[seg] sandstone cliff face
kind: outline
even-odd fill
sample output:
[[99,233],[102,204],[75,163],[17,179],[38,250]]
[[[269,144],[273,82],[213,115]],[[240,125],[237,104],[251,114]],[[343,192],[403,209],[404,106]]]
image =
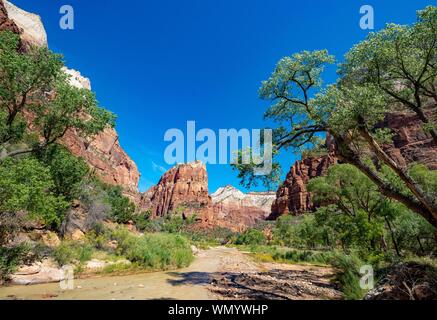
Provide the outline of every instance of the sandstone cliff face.
[[152,217],[162,217],[171,214],[181,214],[185,217],[195,214],[198,219],[197,228],[204,229],[219,227],[227,228],[236,231],[241,231],[252,225],[266,218],[270,213],[270,208],[276,194],[268,192],[254,192],[246,194],[231,186],[220,188],[209,197],[208,190],[208,179],[206,167],[201,161],[185,164],[179,164],[169,170],[163,175],[158,183],[142,195],[141,206],[142,210],[151,210]]
[[211,194],[212,204],[212,223],[236,231],[242,231],[248,227],[254,225],[258,222],[264,220],[269,216],[272,203],[275,199],[275,193],[271,192],[251,192],[246,194],[235,188],[229,185],[218,189],[215,193]]
[[[112,128],[106,128],[104,131],[93,137],[85,139],[81,137],[73,130],[68,131],[61,141],[75,155],[83,158],[91,167],[94,172],[105,182],[112,185],[119,185],[123,187],[127,196],[130,196],[131,200],[137,201],[138,184],[140,175],[136,165],[129,157],[120,145],[117,132]],[[70,77],[70,84],[79,88],[85,88],[91,90],[90,81],[75,70],[65,69],[65,71]]]
[[[140,175],[136,165],[129,157],[119,144],[118,136],[115,130],[111,128],[108,128],[101,133],[89,139],[85,139],[81,137],[74,131],[70,130],[61,141],[74,155],[84,158],[91,167],[94,172],[105,182],[109,184],[122,186],[126,193],[133,201],[138,201],[139,197],[138,190],[138,184]],[[20,34],[24,50],[29,45],[40,46],[47,46],[47,36],[43,25],[39,16],[29,13],[18,8],[5,0],[0,0],[0,30],[9,30]],[[64,71],[70,78],[70,84],[79,88],[91,89],[90,80],[84,77],[77,71],[65,68]]]
[[[13,21],[13,22],[17,28],[7,29],[15,32],[18,30],[21,38],[23,42],[37,46],[47,46],[47,35],[45,29],[41,20],[39,16],[25,11],[17,7],[11,3],[5,0],[1,0],[3,1],[3,6],[0,2],[0,12],[2,11],[5,13],[9,21]],[[0,14],[0,18],[2,14]]]
[[415,114],[403,112],[388,114],[381,126],[391,128],[394,134],[393,139],[393,144],[385,146],[386,152],[398,163],[402,166],[416,162],[424,164],[433,170],[437,170],[437,145],[435,145],[430,134],[427,133],[422,129],[423,125]]
[[313,207],[311,200],[310,194],[307,190],[307,184],[310,179],[325,175],[329,167],[338,162],[334,155],[324,155],[326,156],[315,157],[311,157],[298,161],[292,166],[283,183],[278,189],[276,195],[276,200],[273,202],[271,212],[269,219],[273,220],[284,214],[299,214],[312,209]]
[[175,213],[179,211],[186,215],[201,211],[211,206],[211,200],[208,194],[208,180],[206,166],[200,162],[195,162],[186,164],[179,164],[169,170],[163,175],[158,183],[142,195],[141,206],[144,210],[151,210],[154,217]]
[[20,29],[19,28],[15,22],[9,18],[7,9],[3,0],[0,0],[0,31],[7,31],[5,30],[11,31],[15,33],[20,33]]

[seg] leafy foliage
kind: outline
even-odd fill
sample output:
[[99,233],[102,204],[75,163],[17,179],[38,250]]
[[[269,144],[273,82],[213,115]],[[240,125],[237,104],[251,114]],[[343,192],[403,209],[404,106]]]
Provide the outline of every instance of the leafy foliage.
[[133,220],[133,215],[135,211],[135,206],[127,197],[123,196],[121,187],[110,187],[107,193],[107,201],[111,207],[111,211],[110,215],[115,222],[122,223],[126,223]]
[[17,212],[24,211],[28,213],[30,217],[41,221],[50,226],[59,226],[66,208],[68,204],[63,197],[56,196],[54,192],[55,186],[49,168],[43,166],[38,160],[31,158],[18,159],[20,160],[10,159],[6,159],[0,166],[0,215],[9,212]]
[[[292,148],[299,152],[315,148],[319,153],[323,146],[321,139],[327,134],[335,141],[336,154],[342,162],[355,166],[375,184],[379,193],[384,196],[401,203],[436,227],[437,223],[437,213],[436,196],[423,189],[422,183],[412,176],[386,152],[382,146],[391,140],[391,132],[386,128],[377,128],[387,113],[407,110],[416,113],[422,124],[423,129],[430,132],[435,142],[437,142],[437,132],[435,128],[435,109],[433,105],[437,100],[435,85],[437,81],[436,56],[437,8],[430,6],[418,12],[418,22],[411,26],[389,25],[379,32],[370,34],[367,39],[355,46],[347,53],[345,61],[339,68],[340,77],[336,84],[323,87],[322,80],[322,73],[326,65],[334,63],[334,59],[326,50],[312,51],[304,51],[281,59],[269,79],[263,82],[260,91],[260,97],[272,101],[272,105],[266,111],[265,118],[276,122],[277,126],[274,130],[274,155],[277,156],[280,149]],[[253,166],[236,167],[245,186],[254,185],[256,180],[261,178],[255,175]],[[379,167],[384,167],[385,172],[380,172]]]
[[179,235],[165,234],[156,233],[152,234],[146,234],[141,237],[137,237],[129,233],[127,230],[120,228],[111,235],[118,243],[118,252],[131,261],[138,263],[143,266],[154,269],[163,269],[178,268],[188,266],[193,259],[192,251],[188,242],[185,238]]
[[238,236],[235,242],[235,244],[240,245],[261,245],[266,243],[266,239],[262,231],[255,229],[248,229],[247,231],[243,233]]
[[8,276],[15,271],[18,266],[25,260],[29,250],[29,247],[26,245],[19,245],[11,248],[9,247],[0,247],[0,285],[3,280],[7,280]]
[[88,166],[83,159],[75,157],[64,147],[60,145],[52,145],[42,152],[39,156],[43,164],[47,165],[49,169],[55,185],[55,191],[57,195],[63,196],[68,200],[73,200],[79,196],[81,189],[81,184],[89,171]]

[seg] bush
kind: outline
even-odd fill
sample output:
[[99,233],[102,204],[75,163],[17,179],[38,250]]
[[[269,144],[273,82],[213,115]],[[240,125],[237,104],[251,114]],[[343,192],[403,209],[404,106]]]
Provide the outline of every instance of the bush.
[[349,255],[340,254],[336,254],[331,260],[331,265],[338,270],[335,279],[339,284],[343,293],[344,298],[348,300],[355,300],[362,299],[367,291],[360,287],[360,280],[361,276],[359,272],[361,266],[365,264],[358,257],[353,254]]
[[264,244],[266,243],[266,239],[262,231],[261,231],[257,229],[249,229],[237,237],[235,244],[240,245],[259,245]]
[[111,207],[111,213],[110,215],[115,222],[120,223],[126,223],[134,219],[135,206],[127,197],[123,196],[121,187],[117,186],[118,187],[110,187],[107,191],[107,200]]
[[17,160],[7,158],[0,164],[0,213],[26,211],[30,217],[43,222],[49,226],[58,227],[62,220],[68,204],[63,197],[56,196],[50,191],[54,189],[55,185],[51,177],[49,169],[36,159],[32,158],[25,158]]
[[146,234],[140,237],[135,236],[131,234],[124,228],[119,228],[112,233],[112,238],[118,242],[117,253],[124,256],[130,261],[155,270],[161,270],[184,267],[189,265],[193,259],[191,248],[187,239],[179,235],[165,234],[158,233],[152,234]]
[[139,215],[134,216],[133,219],[138,229],[144,232],[157,232],[174,233],[181,233],[188,230],[189,226],[195,223],[196,218],[195,214],[185,219],[180,215],[168,215],[164,217],[151,218],[151,213],[147,211]]
[[93,252],[93,247],[88,244],[82,244],[75,242],[64,241],[57,247],[53,251],[53,256],[56,261],[62,266],[68,264],[78,261],[81,263],[85,262],[91,259]]
[[195,242],[197,246],[204,248],[208,248],[209,245],[217,245],[221,244],[222,245],[230,243],[235,243],[236,239],[236,234],[229,229],[221,227],[216,226],[216,227],[209,229],[197,229],[188,227],[184,233],[191,241]]
[[81,183],[90,169],[83,159],[73,156],[64,146],[58,145],[53,145],[44,150],[43,150],[39,156],[41,162],[47,165],[49,169],[55,185],[54,191],[58,195],[64,196],[68,200],[72,200],[78,197],[80,192]]
[[11,248],[5,247],[0,247],[0,283],[8,279],[9,275],[14,272],[19,265],[24,261],[30,249],[27,245],[19,245]]

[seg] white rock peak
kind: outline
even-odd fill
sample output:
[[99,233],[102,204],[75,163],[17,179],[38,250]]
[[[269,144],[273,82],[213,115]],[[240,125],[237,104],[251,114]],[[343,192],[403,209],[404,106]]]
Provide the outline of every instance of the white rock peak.
[[22,39],[28,42],[37,46],[46,47],[48,46],[47,37],[46,31],[40,17],[38,15],[24,11],[8,1],[4,0],[3,1],[9,18],[14,21],[19,28],[22,29]]

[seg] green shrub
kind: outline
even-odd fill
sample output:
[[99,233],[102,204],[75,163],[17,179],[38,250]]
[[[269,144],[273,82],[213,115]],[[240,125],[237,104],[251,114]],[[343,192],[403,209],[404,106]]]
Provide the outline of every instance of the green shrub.
[[336,254],[331,260],[331,265],[338,270],[335,279],[339,284],[343,293],[344,298],[350,300],[355,300],[362,299],[367,291],[360,287],[360,280],[361,276],[359,272],[361,266],[365,264],[354,254],[348,255],[340,254]]
[[68,200],[76,199],[80,193],[81,183],[90,169],[83,159],[74,156],[63,146],[55,144],[42,151],[39,155],[41,162],[48,166],[55,185],[54,191],[58,195],[64,196]]
[[57,247],[53,251],[53,256],[56,261],[61,265],[63,265],[78,261],[82,263],[87,261],[91,259],[93,252],[93,247],[89,244],[83,244],[75,242],[64,241]]
[[230,243],[235,243],[236,239],[236,234],[232,231],[226,228],[216,226],[216,227],[209,229],[203,229],[187,228],[183,234],[187,237],[199,247],[203,248],[207,248],[212,245],[212,246],[217,245],[222,245]]
[[6,158],[0,165],[0,213],[25,211],[28,212],[30,217],[43,222],[50,226],[58,227],[60,224],[68,204],[62,197],[55,196],[51,191],[56,187],[51,177],[49,169],[37,160],[33,158],[14,159]]
[[151,214],[148,210],[146,212],[138,215],[134,215],[133,219],[138,229],[144,232],[153,232],[178,233],[182,233],[188,230],[189,226],[195,223],[196,219],[196,215],[193,215],[185,219],[180,215],[168,215],[165,217],[161,217],[151,218]]
[[266,243],[266,239],[262,231],[255,229],[249,229],[237,237],[235,244],[240,245],[259,245],[264,244]]
[[135,236],[129,233],[126,229],[119,228],[112,233],[112,238],[118,242],[117,253],[124,256],[132,262],[137,263],[147,268],[163,270],[173,268],[178,268],[187,266],[192,262],[193,258],[192,252],[189,243],[186,238],[179,235],[165,234],[160,233],[146,234],[140,237]]
[[110,215],[113,220],[118,223],[126,223],[134,219],[135,206],[127,197],[123,196],[121,187],[117,186],[118,187],[110,187],[107,191],[107,200],[111,207],[111,211]]
[[30,249],[29,246],[22,244],[24,245],[19,245],[11,248],[5,247],[0,247],[0,283],[8,278],[9,275],[14,272],[19,265],[24,261]]

